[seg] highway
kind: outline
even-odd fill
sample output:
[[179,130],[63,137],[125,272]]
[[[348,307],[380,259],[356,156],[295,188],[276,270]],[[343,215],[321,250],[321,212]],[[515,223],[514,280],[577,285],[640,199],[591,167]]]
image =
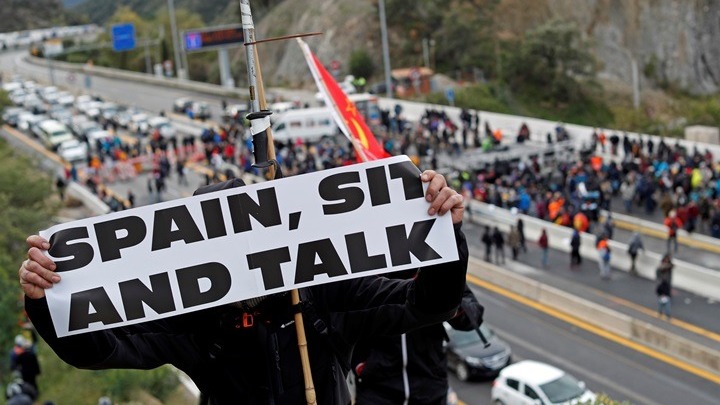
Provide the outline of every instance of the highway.
[[[648,357],[630,348],[614,343],[547,314],[528,307],[522,303],[483,288],[473,287],[474,292],[485,309],[485,320],[512,348],[514,361],[525,359],[539,360],[560,367],[586,383],[592,391],[605,393],[615,400],[628,401],[633,404],[714,404],[720,395],[720,385],[706,380]],[[491,381],[483,381],[464,383],[457,380],[451,372],[451,384],[462,401],[469,405],[490,404]]]
[[[584,329],[577,324],[563,320],[551,310],[546,311],[499,290],[474,285],[475,292],[486,309],[486,321],[512,348],[515,360],[534,359],[547,362],[563,368],[585,382],[594,392],[603,392],[618,400],[627,400],[634,404],[714,404],[720,396],[720,384],[683,370],[679,366],[657,360],[633,348]],[[220,99],[177,90],[94,77],[92,92],[117,102],[132,104],[151,111],[169,110],[175,98],[185,96],[214,102],[215,108],[219,108]],[[451,383],[458,393],[461,400],[468,405],[490,403],[490,381],[462,383],[452,378]],[[48,69],[19,63],[19,52],[0,54],[0,70],[18,72],[44,82],[48,81]],[[154,203],[154,196],[148,195],[143,176],[130,181],[111,185],[121,196],[131,188],[138,196],[138,204]],[[176,178],[170,178],[165,200],[189,195],[203,180],[199,174],[193,172],[186,187],[179,185]],[[467,225],[466,230],[473,257],[482,257],[479,227]],[[567,267],[567,262],[553,254],[550,265]],[[83,81],[77,78],[72,85],[79,90]],[[66,78],[66,73],[56,71],[56,78]],[[58,85],[68,86],[58,79]],[[716,324],[715,318],[710,324]]]

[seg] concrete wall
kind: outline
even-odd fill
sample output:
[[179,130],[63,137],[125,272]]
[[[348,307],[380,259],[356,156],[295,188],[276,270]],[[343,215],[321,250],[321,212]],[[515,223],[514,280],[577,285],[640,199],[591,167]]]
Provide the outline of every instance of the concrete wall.
[[639,344],[648,346],[662,353],[705,370],[716,373],[720,372],[720,351],[711,349],[645,322],[640,321],[626,315],[564,292],[556,288],[545,285],[523,276],[486,262],[471,258],[469,272],[486,281],[529,299],[571,316],[580,321],[589,322],[622,338],[628,339]]
[[[538,240],[543,228],[547,230],[549,243],[551,248],[565,252],[570,252],[570,239],[572,235],[572,229],[525,215],[512,213],[508,210],[477,201],[471,201],[472,218],[469,213],[467,218],[484,225],[497,226],[504,232],[509,232],[510,226],[516,224],[518,218],[522,217],[525,227],[525,235],[527,240],[533,242]],[[674,260],[673,284],[679,288],[716,300],[720,300],[720,276],[719,272],[679,260]],[[651,280],[655,280],[655,271],[662,258],[661,254],[642,250],[637,259],[638,275]],[[610,239],[609,243],[612,253],[611,265],[616,269],[626,271],[630,269],[631,259],[627,252],[627,245]],[[580,252],[582,257],[595,261],[598,261],[598,253],[595,247],[595,235],[583,233]]]

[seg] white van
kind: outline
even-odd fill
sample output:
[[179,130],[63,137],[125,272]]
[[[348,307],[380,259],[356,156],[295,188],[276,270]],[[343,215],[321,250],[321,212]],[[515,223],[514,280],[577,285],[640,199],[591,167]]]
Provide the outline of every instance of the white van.
[[40,137],[44,145],[49,149],[55,151],[61,143],[66,141],[75,139],[75,138],[69,129],[63,124],[54,120],[47,120],[37,124],[37,133]]
[[299,139],[310,142],[318,140],[324,137],[329,137],[338,134],[339,130],[333,118],[330,108],[324,107],[319,108],[313,108],[289,110],[278,116],[273,125],[272,129],[273,139],[282,142]]

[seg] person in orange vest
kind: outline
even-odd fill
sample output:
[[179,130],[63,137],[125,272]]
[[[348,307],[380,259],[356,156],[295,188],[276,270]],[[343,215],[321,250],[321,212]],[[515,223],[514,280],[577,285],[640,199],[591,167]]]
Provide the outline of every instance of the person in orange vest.
[[602,235],[601,238],[597,244],[597,248],[599,256],[599,260],[598,260],[601,278],[606,280],[610,279],[610,273],[611,267],[610,263],[611,257],[611,252],[606,235]]
[[573,227],[580,232],[586,232],[589,228],[589,221],[587,217],[582,211],[578,211],[573,218]]
[[497,128],[493,131],[493,136],[495,144],[500,144],[502,140],[503,135],[501,129]]
[[678,229],[682,228],[683,224],[681,219],[677,215],[675,210],[671,210],[668,215],[664,220],[664,224],[668,229],[667,249],[667,253],[671,253],[671,245],[674,244],[674,251],[676,254],[678,250],[677,233]]
[[606,150],[605,146],[606,144],[606,139],[607,139],[604,131],[601,131],[599,135],[599,141],[601,148],[601,152],[604,154]]

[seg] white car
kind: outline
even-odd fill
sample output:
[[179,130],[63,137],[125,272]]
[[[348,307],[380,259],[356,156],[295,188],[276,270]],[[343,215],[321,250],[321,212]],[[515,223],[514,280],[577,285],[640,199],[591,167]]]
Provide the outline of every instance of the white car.
[[140,132],[141,133],[145,133],[148,129],[148,115],[144,113],[139,113],[131,116],[130,120],[127,127],[130,132],[136,133]]
[[579,381],[569,374],[558,368],[538,361],[525,360],[508,366],[502,370],[493,384],[491,392],[492,403],[498,405],[551,405],[560,404],[565,405],[593,403],[597,396],[591,391],[587,389],[584,382]]
[[87,133],[88,142],[92,150],[96,150],[97,141],[99,140],[112,139],[113,136],[106,130],[98,129],[99,130],[94,130]]
[[175,129],[167,118],[158,116],[148,119],[148,130],[151,134],[156,128],[159,132],[163,138],[173,137],[175,134]]
[[63,142],[59,145],[57,150],[57,154],[66,161],[70,163],[75,162],[79,162],[87,160],[88,153],[88,149],[87,144],[76,139],[72,139]]

